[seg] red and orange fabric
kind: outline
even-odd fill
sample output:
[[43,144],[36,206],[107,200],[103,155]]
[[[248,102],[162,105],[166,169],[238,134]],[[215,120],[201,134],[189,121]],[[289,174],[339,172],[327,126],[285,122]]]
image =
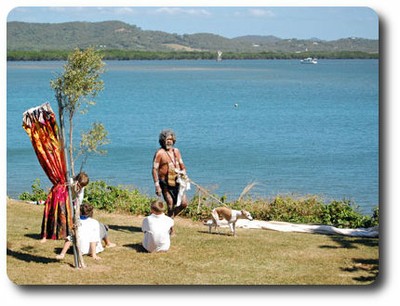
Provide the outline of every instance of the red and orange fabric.
[[28,110],[23,115],[23,128],[27,133],[31,141],[39,162],[53,186],[50,191],[46,200],[44,210],[41,231],[41,238],[52,239],[61,239],[66,238],[73,224],[72,219],[72,213],[68,193],[68,188],[66,180],[66,161],[61,138],[57,124],[55,115],[49,103],[46,103],[42,105]]

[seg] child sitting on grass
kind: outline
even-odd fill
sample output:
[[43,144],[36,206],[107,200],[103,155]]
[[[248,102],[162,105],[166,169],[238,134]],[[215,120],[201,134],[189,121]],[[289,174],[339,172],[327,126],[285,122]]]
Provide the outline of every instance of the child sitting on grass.
[[[81,206],[80,224],[79,231],[79,242],[80,250],[83,255],[87,254],[97,260],[102,259],[96,254],[104,250],[102,243],[103,240],[105,243],[105,247],[109,248],[117,246],[109,240],[107,228],[106,229],[105,225],[92,218],[93,216],[93,206],[86,203]],[[58,259],[63,259],[66,253],[70,247],[72,243],[70,240],[66,240],[63,248],[60,254],[55,257]]]
[[164,214],[164,203],[160,200],[155,200],[151,205],[151,215],[147,216],[143,221],[142,226],[142,231],[144,232],[143,247],[149,252],[165,252],[169,250],[170,246],[170,237],[171,231],[174,225],[174,220]]

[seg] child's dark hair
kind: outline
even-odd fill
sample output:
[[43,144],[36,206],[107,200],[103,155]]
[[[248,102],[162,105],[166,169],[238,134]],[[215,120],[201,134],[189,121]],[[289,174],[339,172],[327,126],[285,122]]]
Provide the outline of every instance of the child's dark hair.
[[164,209],[164,204],[162,200],[158,199],[151,203],[151,210],[152,210],[157,213],[161,213],[163,212],[165,208]]
[[81,205],[80,210],[81,215],[88,217],[92,217],[93,215],[93,206],[91,204],[85,203]]
[[75,176],[74,180],[79,183],[79,184],[81,188],[85,187],[89,183],[89,179],[88,175],[84,172],[81,172]]

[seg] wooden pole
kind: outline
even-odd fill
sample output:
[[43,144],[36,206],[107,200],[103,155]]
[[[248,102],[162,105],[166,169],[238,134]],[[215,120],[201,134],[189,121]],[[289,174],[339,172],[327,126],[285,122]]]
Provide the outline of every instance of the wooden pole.
[[[78,232],[77,226],[76,213],[74,208],[71,189],[70,182],[70,174],[66,147],[65,143],[64,120],[63,114],[63,110],[59,105],[60,134],[61,141],[62,147],[63,152],[64,150],[64,161],[66,165],[66,178],[65,176],[67,187],[70,207],[73,217],[74,227],[74,231],[68,233],[72,238],[72,244],[74,256],[74,262],[75,268],[83,267],[85,266],[83,261],[82,256],[78,247],[77,238],[77,230]],[[69,219],[67,216],[67,220]]]

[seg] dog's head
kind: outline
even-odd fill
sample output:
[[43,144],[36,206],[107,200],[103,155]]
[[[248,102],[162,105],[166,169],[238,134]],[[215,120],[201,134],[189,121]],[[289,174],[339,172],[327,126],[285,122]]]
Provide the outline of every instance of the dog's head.
[[253,221],[253,218],[249,212],[245,210],[241,210],[243,216],[247,219],[251,221],[252,219]]

